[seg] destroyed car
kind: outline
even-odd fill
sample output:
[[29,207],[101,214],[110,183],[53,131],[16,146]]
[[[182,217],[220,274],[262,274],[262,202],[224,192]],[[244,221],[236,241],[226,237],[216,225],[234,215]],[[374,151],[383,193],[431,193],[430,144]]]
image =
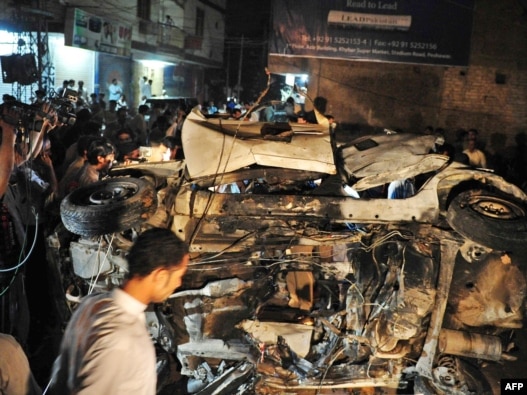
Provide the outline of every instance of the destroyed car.
[[[174,385],[168,372],[175,362],[189,394],[266,394],[340,388],[390,388],[428,394],[494,394],[491,381],[476,367],[478,361],[502,361],[514,358],[505,352],[510,332],[523,327],[526,289],[524,248],[527,244],[526,194],[491,172],[474,169],[432,152],[435,136],[381,133],[363,136],[346,143],[337,142],[324,117],[317,113],[319,124],[238,121],[204,117],[196,108],[188,115],[182,131],[185,162],[142,163],[114,169],[110,178],[73,192],[60,204],[63,227],[48,238],[49,256],[60,269],[70,309],[86,294],[120,285],[126,268],[126,252],[139,232],[150,226],[166,226],[189,244],[192,258],[181,288],[164,303],[147,310],[147,322],[158,351],[159,387]],[[403,199],[386,199],[382,187],[393,181],[410,178],[415,179],[416,195]]]

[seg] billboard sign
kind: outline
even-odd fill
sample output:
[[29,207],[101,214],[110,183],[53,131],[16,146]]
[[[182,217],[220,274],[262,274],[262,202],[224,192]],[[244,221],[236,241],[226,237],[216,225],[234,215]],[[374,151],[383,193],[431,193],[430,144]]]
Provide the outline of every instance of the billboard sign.
[[101,17],[76,8],[72,8],[68,10],[69,14],[67,20],[65,36],[65,44],[71,46],[121,56],[130,56],[131,50],[132,26]]
[[389,62],[460,66],[467,66],[469,62],[474,0],[286,0],[273,0],[273,32],[270,42],[270,54],[274,55],[380,61]]

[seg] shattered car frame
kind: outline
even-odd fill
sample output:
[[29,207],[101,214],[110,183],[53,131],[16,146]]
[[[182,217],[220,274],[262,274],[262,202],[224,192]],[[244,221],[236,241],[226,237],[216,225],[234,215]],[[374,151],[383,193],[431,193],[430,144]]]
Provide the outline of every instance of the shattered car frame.
[[[319,125],[266,122],[246,122],[207,118],[194,109],[186,119],[182,136],[186,162],[145,163],[114,169],[112,177],[88,189],[82,188],[68,196],[61,205],[62,222],[68,231],[58,231],[49,238],[49,254],[61,269],[68,302],[73,305],[86,293],[118,286],[126,269],[125,253],[138,233],[147,226],[165,226],[190,244],[191,260],[182,288],[162,304],[147,310],[147,321],[159,353],[159,387],[171,384],[165,370],[176,357],[189,393],[206,394],[274,393],[324,389],[388,387],[412,389],[417,393],[463,394],[492,393],[491,384],[468,362],[478,360],[499,361],[506,358],[501,334],[522,327],[526,288],[522,252],[527,239],[526,194],[494,173],[473,169],[431,152],[435,137],[400,134],[367,135],[345,144],[337,144],[327,122],[319,113]],[[366,193],[402,178],[415,178],[417,193],[405,199],[370,198]],[[119,213],[111,222],[109,213]]]

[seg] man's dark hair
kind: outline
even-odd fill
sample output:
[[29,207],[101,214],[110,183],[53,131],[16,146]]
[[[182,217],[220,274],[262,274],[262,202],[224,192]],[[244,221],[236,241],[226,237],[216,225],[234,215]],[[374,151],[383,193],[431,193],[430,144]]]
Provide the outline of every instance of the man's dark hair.
[[83,108],[76,113],[76,122],[83,123],[84,123],[88,122],[91,118],[92,115],[90,110],[86,108]]
[[101,124],[99,120],[94,119],[90,119],[84,126],[81,132],[85,135],[89,135],[95,137],[100,136],[100,130],[102,125]]
[[87,153],[87,159],[90,164],[95,165],[98,163],[98,156],[104,157],[112,153],[115,153],[116,149],[115,148],[108,139],[104,138],[97,138],[91,142],[88,148]]
[[175,137],[171,136],[166,136],[161,140],[161,144],[172,150],[176,148],[177,144],[177,140]]
[[327,99],[323,97],[319,96],[317,98],[316,96],[313,102],[314,107],[321,113],[324,114],[326,111],[327,103]]
[[128,112],[128,108],[123,106],[124,107],[119,107],[116,112],[118,117],[126,117]]
[[97,138],[91,135],[83,135],[81,136],[80,136],[77,142],[77,154],[80,156],[84,156],[86,150],[86,152],[87,152],[92,141],[96,139]]
[[127,142],[134,141],[136,140],[136,136],[134,131],[130,128],[125,126],[121,128],[116,132],[115,137],[117,142]]
[[186,243],[180,239],[172,232],[168,229],[162,228],[151,228],[140,234],[127,255],[128,269],[127,278],[140,277],[146,276],[156,269],[161,268],[177,267],[188,253],[188,247]]
[[153,128],[156,127],[167,130],[165,129],[169,126],[170,126],[169,118],[168,117],[164,115],[161,115],[157,117],[153,125]]

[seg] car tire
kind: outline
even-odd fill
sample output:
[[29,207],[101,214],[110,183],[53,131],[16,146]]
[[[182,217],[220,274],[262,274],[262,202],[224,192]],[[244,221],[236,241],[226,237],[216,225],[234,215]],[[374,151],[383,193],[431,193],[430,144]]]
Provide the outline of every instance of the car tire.
[[75,190],[65,197],[61,203],[60,210],[61,219],[66,229],[75,234],[88,237],[123,231],[132,228],[141,224],[155,212],[157,205],[156,193],[152,184],[145,180],[127,177],[111,178]]
[[527,213],[525,205],[509,197],[486,191],[476,190],[469,190],[461,193],[454,198],[448,208],[447,215],[447,221],[452,228],[466,238],[474,242],[493,249],[510,251],[527,248]]

